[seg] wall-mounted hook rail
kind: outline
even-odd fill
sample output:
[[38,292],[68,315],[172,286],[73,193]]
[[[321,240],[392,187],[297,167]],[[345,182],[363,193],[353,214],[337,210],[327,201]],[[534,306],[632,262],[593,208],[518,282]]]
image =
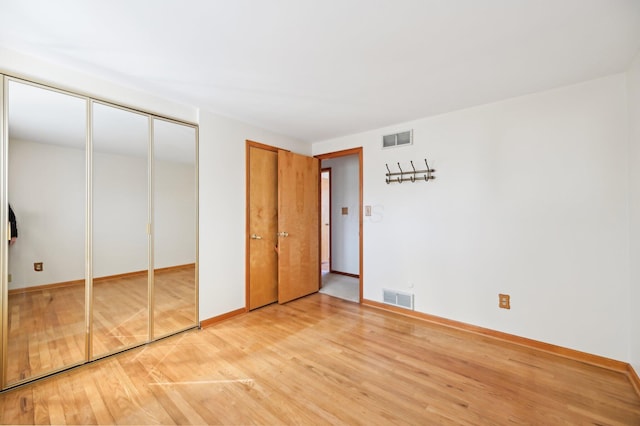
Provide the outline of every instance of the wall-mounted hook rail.
[[433,174],[436,170],[431,168],[430,167],[426,158],[425,159],[426,170],[416,170],[413,161],[410,161],[412,171],[404,171],[398,161],[397,165],[399,172],[392,172],[387,164],[385,164],[387,171],[385,180],[387,184],[394,183],[400,183],[409,181],[413,183],[417,181],[423,181],[428,182],[428,181],[436,178]]

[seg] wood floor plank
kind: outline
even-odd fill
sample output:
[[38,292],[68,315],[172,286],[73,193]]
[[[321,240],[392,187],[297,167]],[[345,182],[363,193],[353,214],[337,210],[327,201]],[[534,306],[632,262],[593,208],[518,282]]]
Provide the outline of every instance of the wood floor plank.
[[[94,417],[97,424],[115,424],[115,419],[111,415],[107,407],[102,398],[94,380],[86,380],[81,383],[83,384],[87,401],[90,406],[91,410],[90,410]],[[84,424],[91,424],[90,421]]]
[[272,305],[223,321],[205,329],[186,332],[0,395],[0,418],[3,423],[144,424],[383,424],[503,425],[520,424],[583,424],[640,425],[640,399],[624,374],[517,345],[317,294],[282,305]]
[[34,424],[34,414],[32,393],[32,389],[17,389],[6,395],[6,399],[2,398],[2,402],[0,405],[0,424]]

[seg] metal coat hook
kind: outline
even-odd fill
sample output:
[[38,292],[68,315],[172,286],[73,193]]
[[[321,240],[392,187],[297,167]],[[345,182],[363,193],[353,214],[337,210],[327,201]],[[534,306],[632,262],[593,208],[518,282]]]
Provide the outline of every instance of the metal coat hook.
[[432,172],[435,172],[435,170],[431,169],[428,164],[426,157],[425,158],[425,164],[427,168],[427,173],[424,177],[426,182],[427,181],[430,179],[434,179],[436,178],[431,175]]
[[[397,164],[399,172],[392,172],[387,164],[385,164],[387,170],[385,182],[388,184],[393,183],[400,183],[408,181],[413,182],[425,180],[423,181],[427,182],[436,178],[433,174],[436,170],[430,167],[426,158],[424,160],[426,166],[426,170],[416,170],[413,161],[410,161],[412,171],[403,171],[399,161]],[[418,176],[419,174],[423,174],[422,176]]]
[[391,172],[388,166],[388,164],[385,164],[386,167],[388,172],[387,174],[386,183],[389,184],[390,182],[390,178]]

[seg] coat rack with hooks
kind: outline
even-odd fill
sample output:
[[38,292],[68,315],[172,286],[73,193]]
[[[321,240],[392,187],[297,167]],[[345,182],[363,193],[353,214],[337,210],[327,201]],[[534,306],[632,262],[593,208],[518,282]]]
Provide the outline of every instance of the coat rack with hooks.
[[400,183],[409,181],[413,183],[417,181],[423,181],[428,182],[428,181],[436,178],[432,175],[436,170],[429,167],[426,157],[424,160],[426,166],[426,170],[416,170],[412,160],[410,163],[412,170],[410,171],[403,171],[399,161],[397,164],[399,172],[392,172],[389,168],[388,164],[385,165],[387,169],[386,178],[386,184],[395,183]]

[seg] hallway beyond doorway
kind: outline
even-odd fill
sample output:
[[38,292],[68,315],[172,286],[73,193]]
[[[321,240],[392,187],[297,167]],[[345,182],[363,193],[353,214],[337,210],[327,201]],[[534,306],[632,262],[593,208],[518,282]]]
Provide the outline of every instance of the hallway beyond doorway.
[[333,273],[328,273],[324,271],[322,273],[322,287],[318,292],[331,296],[358,303],[359,303],[359,280],[360,279],[344,275]]

